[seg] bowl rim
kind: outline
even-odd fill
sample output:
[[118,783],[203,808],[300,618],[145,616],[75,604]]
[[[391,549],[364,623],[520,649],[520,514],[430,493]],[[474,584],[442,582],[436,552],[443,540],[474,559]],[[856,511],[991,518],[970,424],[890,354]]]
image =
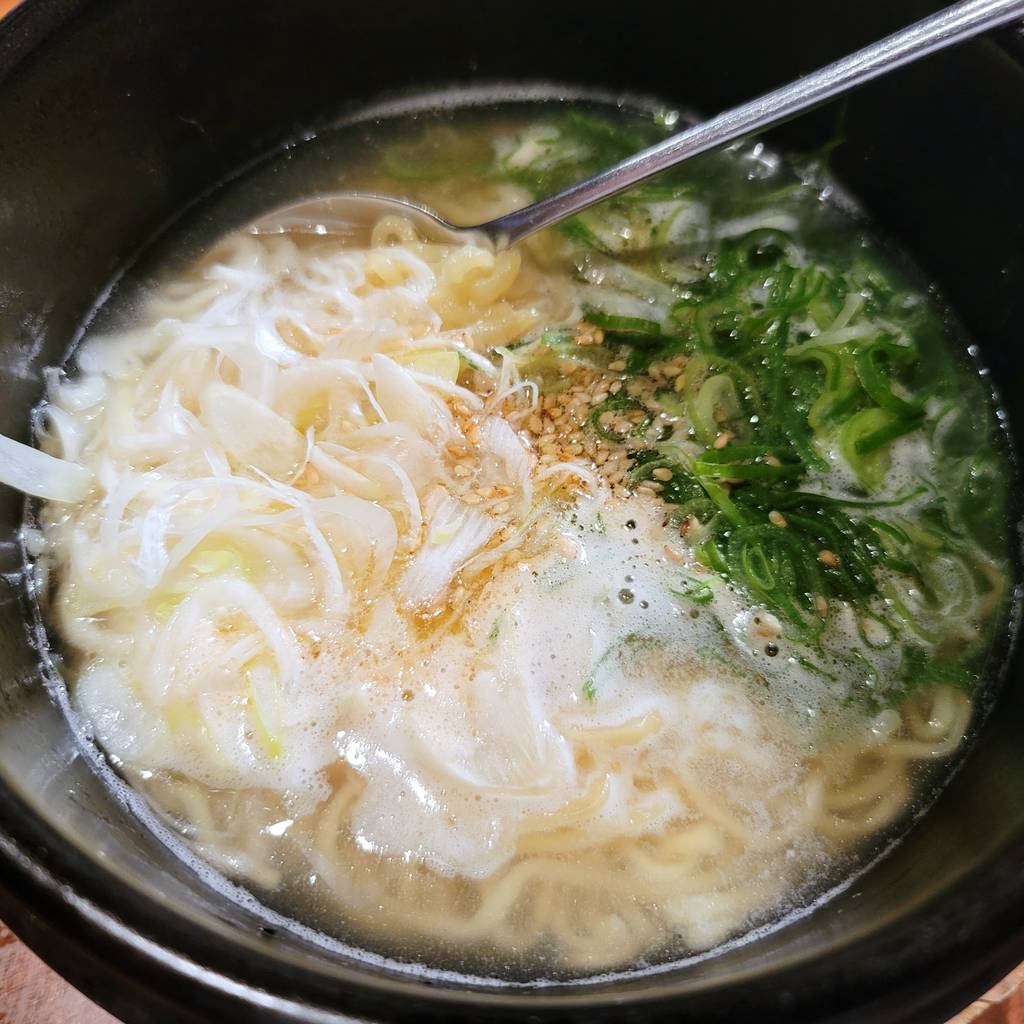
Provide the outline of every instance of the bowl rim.
[[[148,991],[182,1015],[174,1019],[207,1020],[206,1006],[248,1012],[254,1020],[334,1023],[356,1019],[414,1019],[403,1010],[395,1013],[395,1001],[417,998],[416,1020],[523,1019],[549,1022],[579,1010],[591,1021],[621,1019],[624,998],[644,1012],[644,1021],[701,1019],[701,999],[736,983],[734,978],[713,983],[705,993],[677,990],[669,973],[651,976],[648,984],[512,989],[426,985],[415,977],[337,962],[330,976],[267,956],[257,941],[221,946],[212,930],[205,936],[180,908],[161,905],[133,886],[127,886],[33,811],[29,803],[0,777],[0,915],[34,951],[95,1000],[133,1019],[133,1012],[113,988],[120,984],[130,994],[141,975],[158,984]],[[913,939],[946,894],[939,893],[915,910],[914,921],[895,919],[875,933],[828,947],[844,954],[839,960],[807,953],[752,979],[739,1010],[755,1008],[794,1022],[810,1012],[821,1021],[903,1021],[932,1019],[963,1007],[1024,958],[1024,874],[1012,868],[1024,863],[1024,832],[996,850],[957,883],[957,889],[984,894],[985,915],[967,913],[973,901],[961,899],[957,917],[943,914],[943,943],[918,944]],[[111,0],[25,0],[0,22],[0,88],[28,60],[40,54],[50,36],[86,10],[110,4]],[[874,966],[874,979],[863,987],[863,1000],[836,1004],[846,956]],[[974,44],[994,47],[1024,70],[1024,34],[1007,32]],[[877,963],[880,935],[901,954],[897,969]],[[163,1020],[148,1008],[141,1020]],[[266,983],[271,978],[283,994],[275,996]]]

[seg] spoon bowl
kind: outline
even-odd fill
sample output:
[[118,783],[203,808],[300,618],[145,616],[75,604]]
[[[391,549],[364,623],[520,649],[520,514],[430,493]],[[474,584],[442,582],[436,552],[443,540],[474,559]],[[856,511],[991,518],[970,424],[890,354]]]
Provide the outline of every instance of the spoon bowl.
[[365,242],[371,230],[383,217],[394,216],[411,220],[420,236],[432,241],[457,245],[473,244],[492,249],[496,242],[485,228],[458,227],[446,221],[428,207],[410,201],[372,193],[346,192],[307,199],[281,207],[262,217],[249,226],[249,232],[257,235],[294,234],[341,237],[353,243]]

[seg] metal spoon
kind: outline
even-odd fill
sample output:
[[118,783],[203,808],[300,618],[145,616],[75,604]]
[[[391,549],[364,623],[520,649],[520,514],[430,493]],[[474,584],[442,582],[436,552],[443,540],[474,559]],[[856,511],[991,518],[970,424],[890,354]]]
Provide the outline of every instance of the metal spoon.
[[453,226],[428,208],[404,200],[365,193],[337,193],[286,205],[256,221],[249,230],[257,234],[296,232],[318,234],[358,234],[389,213],[412,218],[427,237],[463,244],[471,242],[505,248],[687,159],[775,126],[899,67],[1024,16],[1024,0],[965,0],[783,87],[687,129],[583,181],[517,211],[476,226]]

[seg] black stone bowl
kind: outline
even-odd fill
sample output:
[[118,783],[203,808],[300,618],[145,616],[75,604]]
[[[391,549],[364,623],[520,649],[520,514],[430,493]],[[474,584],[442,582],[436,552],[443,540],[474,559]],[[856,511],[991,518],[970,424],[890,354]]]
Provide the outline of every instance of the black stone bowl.
[[[1011,656],[1006,680],[957,776],[899,846],[837,898],[787,928],[698,964],[642,979],[524,991],[421,980],[332,954],[209,887],[144,826],[126,801],[102,782],[59,709],[59,688],[46,687],[28,629],[17,536],[24,503],[2,488],[0,508],[0,914],[24,940],[87,994],[129,1022],[269,1021],[704,1022],[721,1020],[893,1022],[940,1021],[964,1006],[1024,956],[1024,662]],[[58,362],[108,283],[188,204],[262,156],[382,94],[455,82],[558,81],[655,95],[711,113],[788,80],[933,10],[934,3],[905,0],[646,3],[639,7],[529,0],[502,6],[473,2],[355,4],[332,0],[30,0],[0,23],[0,432],[26,440],[44,366]],[[890,76],[849,99],[836,171],[870,214],[934,281],[974,339],[1021,445],[1024,300],[1024,45],[1010,29]],[[815,147],[834,131],[836,106],[799,121],[774,138],[783,147]]]

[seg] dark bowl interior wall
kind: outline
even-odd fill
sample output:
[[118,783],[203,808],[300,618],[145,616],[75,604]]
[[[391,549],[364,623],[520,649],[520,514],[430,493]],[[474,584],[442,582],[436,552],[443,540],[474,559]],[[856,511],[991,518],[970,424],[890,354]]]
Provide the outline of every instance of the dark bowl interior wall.
[[[650,2],[637,9],[533,0],[495,8],[477,3],[349,5],[342,0],[95,0],[27,0],[0,28],[0,432],[24,439],[43,367],[57,362],[102,289],[141,246],[191,200],[261,154],[383,92],[458,81],[554,80],[648,93],[710,112],[787,80],[934,9],[934,4],[879,0],[854,4]],[[255,916],[205,887],[100,787],[41,683],[17,584],[0,583],[0,915],[82,989],[128,1021],[341,1020],[340,1014],[387,1020],[677,1021],[727,1019],[937,1021],[960,1008],[1024,954],[1024,711],[1019,660],[966,768],[897,851],[826,908],[755,945],[661,978],[580,992],[510,994],[459,992],[396,978],[330,958],[287,932],[267,933]],[[1024,423],[1018,386],[1023,357],[1017,335],[1024,318],[1024,73],[1013,52],[1019,41],[1006,32],[997,41],[978,41],[865,89],[848,102],[837,171],[880,222],[933,276],[976,338],[1014,424]],[[0,490],[0,572],[15,572],[21,501]],[[815,146],[834,131],[834,106],[783,131],[786,145]]]

